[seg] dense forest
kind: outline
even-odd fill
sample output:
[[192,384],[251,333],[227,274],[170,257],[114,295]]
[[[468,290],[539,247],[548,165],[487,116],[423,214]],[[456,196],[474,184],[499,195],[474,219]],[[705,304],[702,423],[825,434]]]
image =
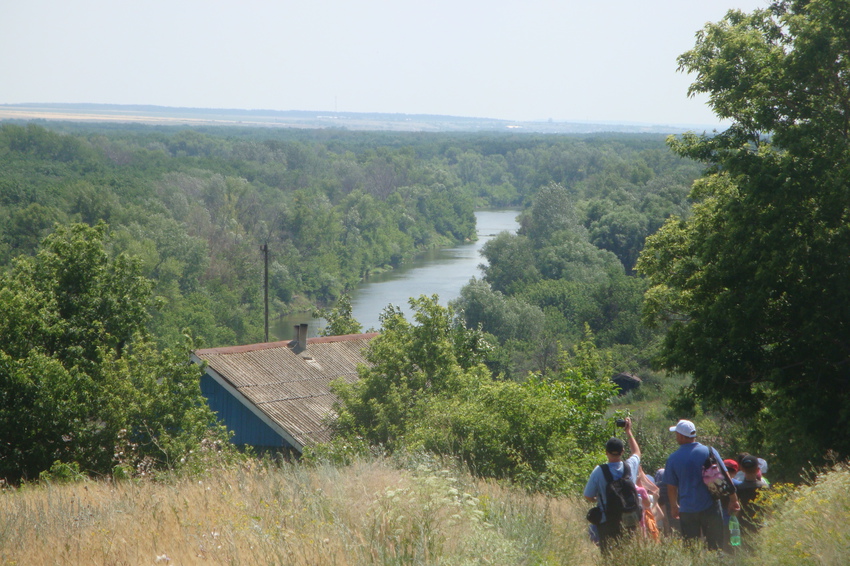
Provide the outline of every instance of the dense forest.
[[[671,217],[688,217],[690,187],[701,166],[669,151],[662,136],[579,136],[354,132],[321,130],[157,127],[106,125],[7,123],[0,125],[0,338],[0,428],[8,442],[0,447],[0,476],[14,480],[73,467],[92,473],[137,475],[186,461],[181,455],[218,445],[226,437],[203,402],[193,368],[181,362],[192,348],[260,342],[263,338],[263,251],[268,248],[271,316],[320,308],[329,322],[327,332],[356,332],[346,292],[372,273],[395,268],[422,251],[475,238],[475,209],[505,207],[522,208],[519,233],[498,235],[483,248],[489,266],[482,280],[473,280],[447,310],[428,298],[416,299],[419,327],[412,327],[389,307],[383,315],[382,340],[371,349],[374,369],[358,390],[340,390],[339,438],[355,437],[398,448],[416,445],[441,453],[464,444],[460,457],[476,460],[479,474],[513,477],[534,489],[561,490],[577,484],[606,431],[594,425],[609,408],[611,371],[647,370],[660,330],[647,331],[639,322],[645,282],[633,272],[645,239]],[[491,425],[479,430],[477,414],[489,414]]]
[[[262,340],[263,250],[269,249],[272,314],[320,308],[331,332],[357,331],[346,292],[377,271],[394,269],[422,251],[475,238],[475,209],[509,207],[522,209],[517,234],[500,233],[483,247],[487,268],[444,308],[435,297],[412,298],[413,322],[389,305],[355,383],[331,385],[338,396],[334,440],[305,458],[340,458],[354,453],[440,455],[458,458],[476,475],[509,479],[537,492],[575,493],[600,454],[614,416],[637,415],[645,469],[659,468],[672,449],[667,422],[683,417],[694,419],[703,437],[727,454],[750,452],[770,458],[773,478],[798,479],[816,466],[842,461],[850,451],[848,304],[850,300],[850,128],[847,8],[837,3],[778,0],[750,15],[735,11],[698,33],[694,48],[679,57],[680,69],[697,75],[690,94],[707,94],[716,116],[733,121],[725,131],[677,136],[395,133],[227,127],[203,128],[8,122],[0,125],[0,478],[9,480],[94,474],[124,477],[205,464],[204,455],[240,459],[200,395],[199,368],[186,361],[192,348],[250,343]],[[639,372],[644,385],[623,404],[610,377],[616,372]]]
[[[272,315],[332,305],[344,292],[377,270],[393,269],[422,250],[475,238],[474,209],[492,207],[527,207],[520,237],[499,239],[488,247],[487,258],[494,266],[485,279],[466,291],[463,300],[469,324],[481,323],[503,343],[511,338],[498,318],[522,311],[532,340],[546,332],[550,339],[576,340],[587,321],[607,345],[641,343],[637,311],[642,286],[631,274],[643,241],[671,215],[687,215],[687,192],[700,167],[669,152],[661,135],[562,136],[356,132],[317,130],[157,127],[106,125],[7,123],[0,127],[0,266],[8,266],[15,257],[34,254],[41,240],[59,223],[108,224],[110,254],[125,252],[141,259],[142,274],[154,281],[159,304],[149,328],[161,345],[173,344],[188,327],[201,345],[216,346],[262,340],[262,244],[270,249],[269,281]],[[506,371],[525,371],[508,360],[492,361]],[[510,265],[513,258],[535,265]]]

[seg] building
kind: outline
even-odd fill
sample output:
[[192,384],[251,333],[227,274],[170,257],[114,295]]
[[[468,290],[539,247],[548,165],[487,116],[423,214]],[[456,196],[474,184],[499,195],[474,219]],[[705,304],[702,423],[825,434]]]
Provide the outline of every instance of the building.
[[336,397],[330,390],[330,383],[339,377],[351,383],[357,379],[357,365],[366,363],[364,350],[377,333],[311,338],[307,339],[307,324],[296,325],[296,340],[197,350],[191,355],[194,362],[205,366],[205,372],[201,379],[201,389],[211,408],[233,434],[233,444],[256,447],[259,451],[274,450],[293,451],[300,454],[305,446],[331,439],[325,419],[332,414]]

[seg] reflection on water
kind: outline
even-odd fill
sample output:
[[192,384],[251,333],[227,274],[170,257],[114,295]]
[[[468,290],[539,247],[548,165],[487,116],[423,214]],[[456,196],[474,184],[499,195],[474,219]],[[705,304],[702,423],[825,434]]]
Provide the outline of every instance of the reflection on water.
[[[518,226],[516,220],[519,210],[506,210],[489,210],[476,212],[477,231],[478,239],[475,243],[463,244],[455,247],[428,251],[398,269],[374,275],[357,287],[351,294],[353,316],[367,330],[380,328],[379,315],[387,305],[392,304],[400,307],[409,320],[411,314],[408,298],[436,294],[443,305],[458,297],[461,289],[473,277],[482,277],[478,266],[485,261],[480,255],[480,250],[487,241],[502,231],[514,232]],[[308,322],[310,336],[316,336],[320,327],[327,323],[324,319],[313,319],[309,313],[297,313],[283,317],[270,328],[271,340],[291,340],[293,325]]]

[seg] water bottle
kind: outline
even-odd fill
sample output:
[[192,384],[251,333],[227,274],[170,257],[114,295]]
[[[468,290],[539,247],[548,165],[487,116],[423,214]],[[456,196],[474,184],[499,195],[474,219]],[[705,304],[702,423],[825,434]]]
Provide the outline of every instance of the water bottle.
[[729,520],[730,540],[730,545],[736,547],[741,545],[741,540],[740,525],[738,520],[736,516],[732,515]]

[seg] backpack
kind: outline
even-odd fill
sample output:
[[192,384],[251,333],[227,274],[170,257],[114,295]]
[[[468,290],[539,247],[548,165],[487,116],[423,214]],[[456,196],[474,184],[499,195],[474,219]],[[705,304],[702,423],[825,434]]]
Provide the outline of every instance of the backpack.
[[724,472],[720,467],[713,448],[709,447],[709,455],[703,464],[702,473],[703,481],[710,493],[713,499],[717,500],[724,496],[729,495],[735,492],[735,488],[730,479],[727,472]]
[[630,477],[630,470],[628,464],[624,462],[624,469],[622,478],[614,480],[607,463],[600,466],[607,482],[605,494],[605,508],[606,520],[621,523],[622,527],[631,528],[635,527],[639,524],[641,507],[635,484]]

